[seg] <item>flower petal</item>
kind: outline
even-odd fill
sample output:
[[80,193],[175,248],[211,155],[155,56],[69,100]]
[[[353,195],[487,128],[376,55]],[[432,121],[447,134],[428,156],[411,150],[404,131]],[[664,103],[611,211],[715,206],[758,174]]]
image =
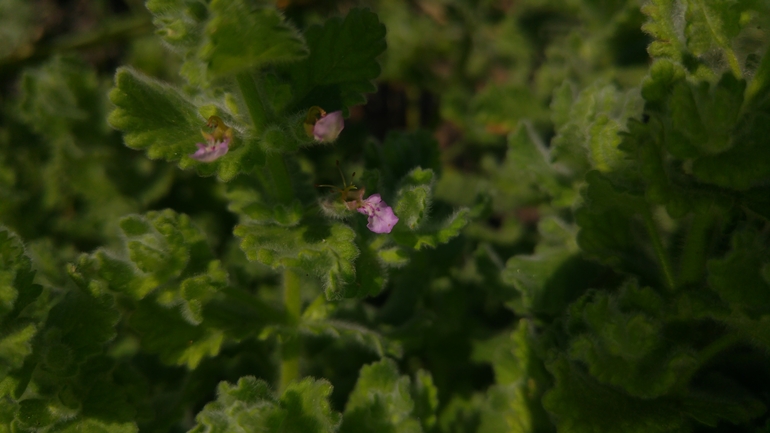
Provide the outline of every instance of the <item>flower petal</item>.
[[316,141],[324,143],[332,142],[336,140],[340,133],[344,128],[344,120],[341,111],[334,111],[336,112],[329,113],[318,119],[313,128],[313,135]]
[[374,194],[362,201],[362,204],[357,211],[368,216],[368,222],[367,226],[373,233],[390,233],[392,229],[399,220],[399,219],[394,213],[391,207],[386,204],[381,198],[379,194]]
[[207,146],[197,142],[198,150],[194,153],[189,155],[190,158],[203,162],[211,162],[219,158],[227,153],[229,149],[229,139],[222,142],[216,142]]

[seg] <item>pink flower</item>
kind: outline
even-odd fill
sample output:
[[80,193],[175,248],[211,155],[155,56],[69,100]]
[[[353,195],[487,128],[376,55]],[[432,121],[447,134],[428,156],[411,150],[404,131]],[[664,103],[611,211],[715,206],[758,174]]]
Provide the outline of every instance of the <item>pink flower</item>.
[[321,118],[317,120],[313,128],[313,136],[315,140],[323,143],[334,142],[344,128],[344,121],[341,110],[326,114],[322,114]]
[[393,227],[399,220],[392,210],[381,198],[380,194],[373,194],[366,199],[359,202],[359,206],[357,207],[357,211],[368,216],[368,222],[367,226],[373,233],[390,233]]
[[201,131],[208,144],[196,143],[198,150],[194,153],[189,155],[190,158],[203,162],[211,162],[219,158],[228,152],[230,143],[232,138],[232,129],[225,125],[221,118],[216,116],[212,116],[208,119],[207,126],[215,129],[210,133]]
[[328,113],[318,106],[313,106],[308,111],[304,121],[304,127],[308,137],[314,138],[317,142],[326,143],[335,141],[344,127],[344,121],[341,110],[330,113]]
[[226,154],[229,149],[229,139],[226,138],[224,141],[213,141],[215,140],[208,141],[209,145],[205,145],[202,143],[196,143],[198,150],[194,153],[189,155],[190,158],[203,162],[211,162]]

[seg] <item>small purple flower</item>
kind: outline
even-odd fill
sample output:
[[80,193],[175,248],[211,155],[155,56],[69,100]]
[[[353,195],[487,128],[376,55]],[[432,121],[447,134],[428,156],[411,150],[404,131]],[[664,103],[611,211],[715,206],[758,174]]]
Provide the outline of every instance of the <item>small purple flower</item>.
[[341,110],[330,113],[326,113],[321,107],[314,106],[309,109],[304,122],[305,129],[308,136],[313,138],[320,143],[329,143],[335,141],[344,127],[344,121]]
[[344,128],[344,120],[341,111],[336,111],[322,116],[315,124],[313,128],[313,135],[316,141],[323,143],[332,142],[336,140],[340,133]]
[[207,146],[202,143],[196,143],[198,150],[194,153],[189,155],[190,158],[203,162],[211,162],[226,154],[229,149],[229,138],[221,142],[211,140]]
[[366,199],[361,201],[357,211],[368,216],[368,222],[367,226],[373,233],[390,233],[393,227],[399,220],[392,210],[381,198],[380,194],[373,194]]
[[230,143],[232,138],[232,129],[225,125],[221,118],[216,116],[212,116],[208,119],[207,126],[214,129],[211,134],[201,130],[207,144],[200,143],[196,143],[198,150],[194,153],[189,155],[190,158],[203,162],[211,162],[219,158],[228,152]]

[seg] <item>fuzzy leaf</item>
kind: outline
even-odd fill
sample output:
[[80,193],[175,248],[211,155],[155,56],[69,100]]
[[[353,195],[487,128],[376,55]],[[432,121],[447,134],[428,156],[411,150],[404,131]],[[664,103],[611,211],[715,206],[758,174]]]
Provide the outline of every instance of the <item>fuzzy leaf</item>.
[[469,208],[462,208],[438,224],[428,224],[420,230],[416,232],[412,232],[405,228],[400,228],[400,224],[397,224],[392,234],[394,240],[401,245],[415,250],[419,250],[425,247],[434,248],[439,245],[449,242],[452,238],[457,237],[469,222]]
[[153,24],[159,29],[155,32],[162,37],[165,42],[179,51],[183,55],[195,48],[200,44],[202,33],[202,23],[206,17],[207,13],[206,5],[201,1],[193,0],[149,0],[145,3],[147,8],[153,15]]
[[552,142],[551,158],[554,162],[564,164],[568,167],[579,172],[592,168],[605,172],[620,170],[628,164],[622,151],[618,147],[620,140],[617,134],[623,130],[628,119],[638,117],[641,113],[642,101],[637,90],[632,90],[622,93],[614,86],[597,82],[581,91],[572,103],[569,112],[569,121],[560,126]]
[[435,385],[431,374],[425,370],[418,370],[413,383],[412,394],[415,405],[413,415],[420,420],[424,431],[430,431],[436,424],[437,419],[436,415],[439,404],[438,397],[438,390]]
[[141,301],[131,318],[131,325],[141,336],[141,342],[143,349],[150,353],[158,354],[163,362],[170,365],[185,365],[190,369],[195,369],[204,358],[216,356],[219,352],[224,341],[224,333],[220,330],[201,325],[194,325],[185,320],[177,309],[165,307],[149,300]]
[[116,108],[108,118],[109,124],[123,132],[126,145],[136,150],[146,150],[148,157],[152,159],[163,159],[170,162],[179,161],[179,168],[195,167],[199,174],[206,175],[217,173],[220,178],[226,181],[231,179],[241,172],[248,172],[259,166],[264,165],[265,155],[256,138],[247,136],[239,137],[237,133],[227,154],[212,162],[199,162],[188,156],[196,151],[196,143],[205,142],[200,132],[205,129],[206,120],[199,115],[194,104],[174,88],[144,76],[128,68],[119,68],[115,76],[115,87],[109,92],[110,99]]
[[369,350],[380,357],[391,356],[400,358],[404,351],[399,343],[384,336],[378,332],[356,323],[333,318],[333,314],[338,304],[332,301],[328,301],[323,297],[319,296],[313,303],[306,308],[302,315],[299,326],[300,331],[312,335],[319,335],[346,342],[351,342]]
[[[123,294],[139,302],[131,320],[132,327],[142,336],[141,345],[147,351],[159,354],[163,362],[195,368],[204,357],[216,355],[224,339],[224,329],[240,332],[234,324],[243,320],[239,313],[231,310],[229,305],[217,304],[219,308],[225,308],[230,314],[230,319],[212,318],[214,322],[207,321],[206,310],[208,305],[219,301],[227,287],[228,276],[219,261],[214,260],[202,232],[193,225],[187,216],[166,210],[161,212],[148,212],[145,216],[131,215],[124,218],[120,222],[128,252],[128,259],[117,258],[115,254],[101,249],[90,255],[82,255],[77,264],[70,268],[70,275],[80,286],[96,292],[110,291]],[[255,322],[249,322],[249,326],[256,326]]]
[[735,232],[732,239],[731,251],[722,258],[710,260],[708,264],[708,282],[710,287],[735,310],[746,312],[752,315],[770,313],[770,283],[762,275],[762,268],[770,262],[766,239],[754,230],[744,229]]
[[371,241],[367,243],[363,236],[357,236],[357,245],[360,253],[355,263],[356,280],[355,284],[358,289],[356,297],[376,296],[384,289],[388,278],[388,273],[386,268],[387,262],[381,263],[382,258]]
[[530,89],[526,87],[508,85],[504,86],[490,84],[476,94],[470,104],[470,110],[474,115],[474,120],[494,131],[506,132],[514,130],[522,119],[538,120],[545,117],[546,112],[541,102],[537,100]]
[[664,301],[650,288],[639,288],[635,282],[624,284],[616,296],[610,296],[605,292],[589,294],[571,305],[569,314],[572,319],[569,326],[577,332],[570,344],[570,358],[585,362],[592,376],[600,382],[622,389],[631,396],[642,398],[654,398],[666,394],[684,378],[689,377],[698,367],[694,351],[686,347],[679,347],[673,340],[669,341],[659,338],[664,332],[665,321],[662,317]]
[[352,9],[345,18],[332,18],[322,26],[313,26],[303,34],[311,54],[306,58],[285,68],[291,78],[294,87],[293,102],[290,106],[294,109],[306,109],[315,105],[323,107],[328,113],[342,109],[347,113],[349,107],[365,102],[364,93],[371,93],[377,89],[371,82],[380,74],[380,67],[376,59],[385,49],[385,28],[380,22],[376,14],[370,11],[361,9]]
[[102,117],[105,104],[96,75],[82,60],[70,57],[56,57],[40,67],[25,71],[21,83],[23,90],[19,104],[19,116],[38,133],[53,141],[62,140],[62,136],[74,132],[83,138],[90,138],[104,130]]
[[518,322],[516,330],[482,342],[474,348],[474,360],[492,364],[495,374],[495,385],[488,390],[486,404],[482,411],[479,432],[486,433],[505,431],[525,433],[550,427],[548,417],[539,402],[543,392],[545,373],[536,357],[530,337],[531,327],[527,321],[523,319]]
[[558,430],[580,433],[599,432],[614,433],[643,432],[647,433],[660,432],[689,432],[689,424],[685,415],[680,411],[675,402],[669,399],[644,399],[634,398],[612,388],[601,385],[565,359],[560,358],[548,364],[548,369],[555,378],[555,386],[547,392],[543,399],[543,405],[552,415]]
[[266,7],[253,8],[243,0],[216,0],[209,3],[210,17],[205,29],[206,38],[200,51],[200,56],[207,64],[209,76],[214,77],[232,74],[243,70],[271,64],[299,60],[307,55],[307,49],[303,39],[293,27],[285,21],[277,10]]
[[646,205],[643,197],[621,189],[617,187],[608,179],[596,171],[587,173],[586,179],[588,184],[583,193],[586,202],[575,212],[575,217],[580,230],[577,237],[579,245],[583,251],[595,255],[607,263],[613,265],[618,265],[622,263],[633,269],[641,266],[639,252],[636,245],[638,231],[635,227],[635,217],[643,214],[646,210]]
[[363,431],[382,433],[393,431],[418,433],[422,431],[420,423],[410,416],[416,407],[410,392],[410,379],[405,376],[399,376],[397,365],[391,360],[385,359],[376,363],[365,366],[361,369],[358,381],[348,400],[339,432],[344,433]]
[[[579,256],[573,230],[563,227],[565,223],[554,218],[549,218],[541,221],[538,228],[544,240],[536,247],[535,254],[513,256],[507,262],[501,276],[504,282],[513,286],[521,296],[521,304],[525,314],[560,314],[568,304],[574,300],[593,283],[601,270],[593,263],[584,259]],[[555,226],[557,230],[566,232],[564,240],[554,241],[552,233]]]
[[398,192],[394,209],[395,214],[399,217],[399,223],[406,225],[411,231],[417,229],[427,218],[430,209],[434,179],[434,174],[432,170],[424,170],[418,167],[409,172],[401,181],[401,187]]
[[692,0],[687,2],[686,23],[685,33],[687,37],[687,45],[690,51],[698,57],[716,48],[724,51],[725,60],[740,71],[735,54],[732,49],[732,40],[741,31],[741,15],[746,11],[752,8],[754,1],[744,1],[736,2],[728,0]]
[[32,269],[31,260],[25,254],[24,246],[19,238],[5,227],[0,226],[0,324],[16,316],[40,295],[42,287],[33,283],[35,273]]
[[680,60],[685,49],[684,42],[684,28],[685,22],[677,11],[677,4],[676,0],[649,0],[640,10],[648,17],[648,21],[642,26],[642,30],[647,33],[655,39],[648,47],[647,52],[654,58],[669,58],[676,61]]
[[520,183],[526,182],[532,187],[542,191],[553,197],[554,204],[568,206],[572,204],[577,194],[565,178],[564,173],[560,173],[559,167],[552,164],[550,153],[530,123],[520,123],[517,127],[508,137],[508,151],[506,155],[506,164],[505,169],[514,176],[518,177]]
[[[177,214],[170,210],[148,212],[145,216],[131,215],[121,219],[120,225],[125,237],[129,260],[119,259],[105,249],[101,249],[90,255],[82,255],[77,264],[71,268],[71,276],[84,284],[92,284],[97,280],[113,291],[126,294],[135,299],[140,299],[159,288],[202,272],[213,258],[203,233],[195,227],[187,216]],[[165,303],[169,305],[174,304],[179,300],[173,287],[166,287],[163,293]],[[222,276],[216,276],[213,281],[222,282]]]
[[309,378],[290,384],[279,399],[274,396],[266,383],[251,376],[240,378],[237,385],[231,385],[226,382],[221,382],[218,387],[217,400],[206,405],[196,417],[197,426],[190,431],[196,433],[212,433],[236,431],[256,431],[268,433],[333,433],[340,419],[339,414],[333,411],[328,401],[332,388],[331,384],[323,380],[314,380]]
[[45,327],[55,329],[55,334],[48,330],[49,345],[60,344],[64,346],[63,351],[72,355],[48,357],[48,360],[54,364],[50,367],[60,370],[64,370],[69,367],[69,363],[80,363],[92,356],[102,353],[105,344],[115,338],[117,333],[115,327],[121,316],[114,306],[114,301],[111,295],[94,296],[74,291],[67,294],[51,311]]
[[338,299],[349,296],[353,293],[347,287],[355,281],[355,270],[353,262],[359,253],[355,245],[355,232],[347,226],[339,223],[330,225],[323,221],[308,221],[303,225],[292,227],[283,227],[271,225],[244,224],[236,227],[234,231],[235,235],[241,238],[241,248],[250,260],[257,261],[274,268],[287,267],[294,268],[306,275],[311,274],[320,278],[323,282],[327,299]]

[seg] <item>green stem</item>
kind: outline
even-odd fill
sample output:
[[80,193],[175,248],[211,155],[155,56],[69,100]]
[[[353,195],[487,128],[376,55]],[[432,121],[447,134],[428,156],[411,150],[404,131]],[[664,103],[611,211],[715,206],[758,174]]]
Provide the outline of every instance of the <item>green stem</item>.
[[276,197],[278,201],[285,203],[291,202],[294,198],[294,191],[289,173],[282,155],[278,153],[268,153],[266,167],[270,173],[274,184]]
[[269,121],[269,113],[265,106],[262,95],[252,74],[248,72],[237,74],[236,78],[240,90],[250,115],[254,127],[257,133],[263,133]]
[[[252,122],[257,133],[262,133],[272,121],[273,114],[268,110],[260,89],[253,75],[248,72],[237,74],[236,78],[242,95],[250,115]],[[294,198],[294,191],[290,177],[284,160],[281,154],[275,153],[268,153],[266,163],[266,167],[273,181],[275,198],[280,202],[286,203],[291,202]]]
[[644,217],[645,225],[652,242],[658,260],[662,269],[666,283],[669,289],[673,291],[676,286],[674,280],[670,263],[666,252],[662,244],[655,222],[649,209],[644,210]]
[[[299,357],[301,349],[301,343],[298,335],[291,335],[281,342],[280,382],[279,387],[282,393],[291,382],[295,381],[300,377],[299,370]],[[290,269],[284,270],[283,293],[283,299],[287,317],[290,324],[295,325],[299,322],[301,313],[301,281],[298,275]]]
[[725,47],[724,49],[727,60],[731,70],[737,79],[743,79],[743,74],[739,62],[735,53],[730,47]]

